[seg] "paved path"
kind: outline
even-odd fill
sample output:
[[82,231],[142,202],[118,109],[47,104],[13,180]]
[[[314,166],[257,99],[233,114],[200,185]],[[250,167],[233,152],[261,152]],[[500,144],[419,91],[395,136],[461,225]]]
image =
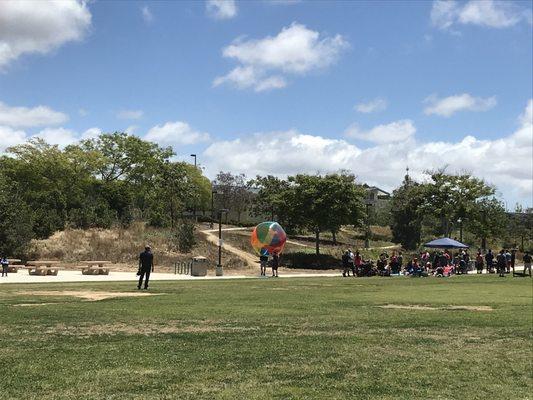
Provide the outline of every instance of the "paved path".
[[[82,275],[81,271],[67,270],[60,270],[58,276],[36,276],[30,275],[24,270],[17,273],[12,273],[5,277],[0,277],[0,284],[17,283],[55,283],[78,282],[101,282],[138,281],[135,272],[112,272],[108,275]],[[268,279],[268,277],[261,277],[258,275],[227,275],[220,277],[213,275],[209,275],[205,277],[194,277],[189,275],[185,275],[166,273],[152,273],[150,276],[150,281],[183,281],[220,280],[236,279],[257,278]],[[293,273],[283,274],[280,276],[284,278],[307,277],[329,277],[340,276],[339,272],[327,272],[325,273]]]
[[[222,248],[226,251],[231,253],[239,258],[243,260],[251,267],[256,268],[258,263],[258,257],[256,257],[247,252],[240,249],[234,246],[224,243]],[[218,230],[216,229],[201,230],[200,232],[203,233],[208,241],[218,247]],[[238,227],[236,228],[223,228],[222,231],[233,231],[251,229]]]

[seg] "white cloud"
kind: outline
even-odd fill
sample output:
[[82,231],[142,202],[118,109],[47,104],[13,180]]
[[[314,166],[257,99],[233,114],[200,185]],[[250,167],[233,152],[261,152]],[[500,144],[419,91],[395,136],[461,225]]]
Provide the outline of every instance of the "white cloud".
[[380,144],[385,143],[391,143],[407,141],[413,138],[416,132],[416,128],[411,120],[407,119],[393,122],[386,124],[379,125],[367,131],[363,131],[355,124],[351,125],[344,134],[348,137],[360,139]]
[[137,125],[130,125],[123,131],[126,133],[130,135],[132,135],[137,131],[138,127]]
[[236,4],[234,0],[206,0],[206,8],[208,15],[216,19],[231,19],[237,15],[237,8]]
[[141,14],[143,19],[145,23],[149,25],[150,24],[154,21],[154,17],[152,12],[151,11],[148,6],[144,5],[146,6],[141,7]]
[[318,32],[308,29],[303,24],[293,23],[288,27],[283,28],[276,36],[250,40],[238,39],[223,49],[223,57],[234,59],[239,62],[238,66],[224,76],[215,78],[213,85],[217,86],[225,83],[229,83],[240,89],[252,88],[258,91],[286,87],[286,75],[302,75],[311,71],[325,68],[335,63],[338,59],[342,51],[348,47],[347,41],[340,34],[332,37],[322,35]]
[[469,24],[494,28],[505,28],[516,25],[523,20],[531,22],[531,11],[522,9],[515,4],[509,1],[485,0],[471,0],[465,3],[461,3],[451,0],[434,0],[430,16],[433,25],[441,29],[447,29],[456,24],[461,24],[465,25]]
[[33,137],[40,137],[45,141],[50,144],[54,144],[64,147],[74,143],[79,140],[75,132],[69,129],[61,127],[57,128],[46,128],[42,130]]
[[80,138],[82,140],[88,139],[92,139],[96,138],[103,133],[101,129],[97,127],[87,129],[85,132],[83,132]]
[[316,173],[318,171],[328,171],[346,168],[354,158],[360,155],[361,151],[355,146],[343,140],[326,138],[303,134],[295,130],[283,132],[271,132],[266,134],[258,133],[243,138],[227,141],[222,141],[211,144],[204,152],[204,156],[208,161],[210,171],[217,172],[221,170],[244,171],[250,176],[271,174],[284,175],[300,172]]
[[145,114],[142,110],[121,110],[115,115],[120,119],[130,119],[134,120],[139,119]]
[[482,111],[486,111],[496,106],[497,101],[495,96],[485,98],[479,97],[474,97],[467,93],[462,93],[464,94],[455,95],[443,98],[439,98],[435,95],[430,96],[423,101],[428,105],[424,110],[425,115],[430,115],[434,114],[446,117],[449,117],[455,113],[461,111],[474,111],[478,112]]
[[386,190],[392,190],[400,184],[405,174],[405,166],[409,166],[411,175],[417,179],[425,179],[424,171],[449,165],[448,172],[457,172],[468,171],[496,185],[508,201],[519,201],[530,206],[532,201],[533,141],[533,101],[530,101],[519,121],[520,125],[516,132],[496,140],[484,140],[469,136],[457,142],[424,142],[413,139],[398,142],[384,143],[364,149],[341,139],[332,139],[301,133],[295,130],[283,132],[267,132],[250,135],[239,139],[219,141],[211,144],[202,154],[209,175],[215,175],[219,170],[238,172],[244,172],[249,176],[272,174],[282,176],[299,173],[333,172],[343,169],[351,170],[358,176],[360,181],[379,186]]
[[34,53],[45,54],[68,42],[81,40],[86,34],[91,24],[91,14],[85,1],[71,0],[51,1],[27,0],[25,1],[0,1],[0,70],[4,67],[25,53]]
[[31,127],[61,124],[68,120],[68,116],[65,114],[51,109],[51,108],[41,105],[33,108],[21,107],[12,107],[0,102],[0,124],[15,127]]
[[26,133],[21,130],[16,130],[10,127],[4,126],[0,126],[0,153],[4,152],[8,147],[14,146],[25,142],[27,138]]
[[179,121],[168,122],[163,125],[157,125],[151,128],[143,139],[155,142],[162,145],[178,146],[181,145],[189,145],[207,141],[211,138],[208,133],[196,131],[190,127],[190,125],[185,122]]
[[354,106],[355,110],[361,113],[371,113],[376,112],[383,111],[387,108],[387,104],[388,105],[386,100],[382,98],[376,98],[372,100],[371,101],[359,103]]
[[78,110],[78,114],[82,117],[84,117],[88,115],[89,113],[86,109],[82,108],[79,108]]

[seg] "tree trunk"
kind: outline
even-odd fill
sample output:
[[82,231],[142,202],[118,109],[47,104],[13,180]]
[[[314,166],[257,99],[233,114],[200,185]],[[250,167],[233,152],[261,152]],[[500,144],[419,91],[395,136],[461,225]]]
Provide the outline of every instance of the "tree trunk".
[[332,230],[331,233],[332,233],[332,237],[333,245],[337,245],[336,234],[335,230]]
[[319,255],[320,253],[320,231],[317,229],[315,232],[315,237],[316,251],[316,255]]
[[484,237],[482,237],[481,243],[481,247],[484,252],[486,249],[486,238]]

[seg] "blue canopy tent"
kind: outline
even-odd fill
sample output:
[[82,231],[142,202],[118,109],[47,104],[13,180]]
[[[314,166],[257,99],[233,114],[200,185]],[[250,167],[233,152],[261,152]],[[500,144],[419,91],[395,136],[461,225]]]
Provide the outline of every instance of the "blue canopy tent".
[[443,238],[439,239],[436,239],[427,243],[424,244],[424,247],[433,248],[456,249],[464,249],[469,248],[469,246],[457,241],[450,238]]

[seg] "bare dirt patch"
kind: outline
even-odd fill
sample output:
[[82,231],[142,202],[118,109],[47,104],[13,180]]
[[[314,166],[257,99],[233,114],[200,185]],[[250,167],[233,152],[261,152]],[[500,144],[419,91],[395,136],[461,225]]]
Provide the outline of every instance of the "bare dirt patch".
[[25,307],[40,306],[51,305],[60,304],[58,303],[45,302],[41,303],[28,303],[12,304],[12,306],[17,307]]
[[84,299],[88,301],[97,301],[112,298],[135,297],[142,297],[154,295],[155,294],[144,292],[114,292],[92,291],[23,291],[17,293],[23,295],[48,296],[63,296],[76,297]]
[[390,304],[379,306],[376,307],[387,309],[392,309],[415,310],[419,310],[423,311],[430,310],[456,310],[477,311],[493,311],[493,308],[489,306],[450,306],[436,307],[420,305],[408,305]]
[[208,333],[235,333],[259,330],[255,327],[227,326],[214,325],[210,323],[204,323],[192,325],[185,325],[179,322],[174,322],[170,321],[168,324],[136,325],[130,325],[125,323],[103,324],[95,325],[91,324],[71,326],[64,324],[60,324],[50,327],[44,331],[48,334],[52,334],[64,336],[73,336],[87,338],[85,337],[108,335],[136,335],[151,336],[155,334],[176,334],[191,333],[195,334]]

